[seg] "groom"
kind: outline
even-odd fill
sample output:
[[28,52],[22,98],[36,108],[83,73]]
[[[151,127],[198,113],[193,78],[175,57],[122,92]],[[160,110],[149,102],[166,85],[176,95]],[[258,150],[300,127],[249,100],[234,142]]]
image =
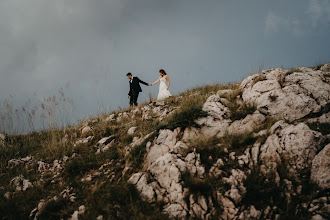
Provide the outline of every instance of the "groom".
[[126,74],[126,75],[129,80],[130,89],[128,95],[129,100],[130,98],[130,106],[138,106],[137,101],[139,94],[139,92],[142,92],[142,90],[139,83],[145,84],[145,85],[149,86],[149,84],[141,80],[137,77],[133,77],[131,73],[130,72]]

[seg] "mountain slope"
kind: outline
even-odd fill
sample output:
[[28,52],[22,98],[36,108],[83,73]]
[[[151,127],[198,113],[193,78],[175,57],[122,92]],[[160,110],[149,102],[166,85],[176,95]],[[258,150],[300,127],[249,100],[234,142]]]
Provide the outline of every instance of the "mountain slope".
[[146,103],[137,108],[125,110],[85,121],[78,126],[61,130],[51,130],[27,135],[9,136],[2,135],[0,195],[0,212],[3,219],[18,218],[47,219],[51,218],[98,219],[116,218],[121,219],[163,219],[174,218],[185,219],[189,218],[210,219],[292,219],[329,218],[329,200],[330,170],[329,166],[330,84],[330,63],[316,68],[301,67],[290,70],[271,69],[249,77],[238,84],[212,85],[196,88],[161,102]]

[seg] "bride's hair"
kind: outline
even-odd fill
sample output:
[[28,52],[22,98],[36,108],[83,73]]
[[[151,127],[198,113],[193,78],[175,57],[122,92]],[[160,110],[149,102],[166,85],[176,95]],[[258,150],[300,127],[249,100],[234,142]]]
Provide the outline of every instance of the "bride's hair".
[[164,75],[167,75],[165,71],[162,69],[161,69],[158,71]]

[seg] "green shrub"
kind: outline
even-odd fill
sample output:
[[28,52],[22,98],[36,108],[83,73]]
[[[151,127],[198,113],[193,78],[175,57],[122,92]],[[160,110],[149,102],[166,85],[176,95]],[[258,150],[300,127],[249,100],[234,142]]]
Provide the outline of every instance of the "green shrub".
[[146,152],[146,145],[148,142],[153,140],[158,134],[158,132],[155,132],[155,133],[141,143],[141,144],[132,148],[128,156],[128,160],[132,162],[131,167],[132,167],[137,170],[141,168],[144,161],[144,159]]
[[165,120],[160,124],[160,128],[165,128],[173,130],[174,129],[180,126],[183,130],[184,129],[188,127],[198,127],[198,124],[195,123],[195,120],[202,117],[206,117],[207,113],[202,110],[202,104],[195,100],[191,99],[190,101],[186,101],[180,108],[173,113]]
[[287,75],[289,75],[296,72],[301,72],[303,71],[298,68],[293,68],[289,70],[286,74]]
[[102,161],[99,161],[95,153],[92,153],[88,155],[77,156],[71,159],[65,164],[64,171],[63,170],[64,175],[71,178],[76,176],[81,175],[88,171],[92,169],[97,168],[102,165]]
[[229,118],[233,121],[243,119],[248,115],[251,114],[256,111],[256,105],[253,103],[241,103],[241,104],[236,101],[229,103],[228,108],[229,108],[231,112],[231,117]]
[[42,220],[53,219],[61,219],[65,218],[66,219],[70,218],[73,212],[75,211],[73,207],[71,207],[70,202],[68,199],[59,198],[58,200],[52,200],[47,203],[41,213],[38,217],[38,219]]
[[195,140],[191,143],[190,144],[191,148],[195,148],[196,152],[200,154],[201,163],[205,166],[207,172],[211,167],[216,161],[219,158],[223,157],[228,154],[224,152],[224,146],[218,144],[221,143],[221,139],[214,137],[212,138],[202,138]]
[[183,182],[183,186],[184,188],[188,188],[190,193],[193,194],[197,194],[199,193],[205,196],[211,195],[214,190],[214,189],[210,181],[207,181],[207,179],[201,179],[193,177],[189,171],[187,171],[183,173],[181,177]]
[[308,125],[310,129],[320,132],[324,135],[326,135],[330,134],[330,123],[322,123],[318,122],[315,122],[311,123],[307,123],[307,125]]
[[229,148],[229,150],[237,152],[243,152],[246,148],[248,146],[252,145],[257,139],[258,138],[254,136],[253,133],[244,133],[240,134],[228,134],[222,137],[221,143],[225,146]]
[[242,203],[246,205],[254,205],[258,209],[263,208],[268,205],[277,205],[281,202],[282,198],[281,194],[283,190],[275,184],[275,173],[271,173],[268,178],[262,175],[259,167],[256,167],[251,170],[251,173],[247,175],[246,179],[243,182],[244,186],[245,186],[247,191],[245,195],[243,196]]
[[98,185],[96,189],[87,193],[87,201],[86,214],[82,216],[85,219],[95,219],[99,215],[103,215],[104,219],[161,219],[169,219],[167,215],[163,213],[159,205],[152,205],[147,202],[143,201],[140,196],[136,189],[133,185],[127,183],[127,180],[123,180],[115,184],[105,183]]

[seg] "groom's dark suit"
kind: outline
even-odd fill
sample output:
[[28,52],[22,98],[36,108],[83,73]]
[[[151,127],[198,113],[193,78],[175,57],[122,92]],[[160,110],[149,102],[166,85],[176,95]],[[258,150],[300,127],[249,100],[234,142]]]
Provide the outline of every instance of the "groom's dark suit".
[[140,83],[144,84],[148,86],[148,83],[145,82],[141,80],[137,77],[133,77],[129,82],[130,88],[128,95],[130,96],[130,104],[132,107],[133,103],[136,107],[137,105],[137,101],[139,93],[139,92],[143,92],[142,91],[140,84]]

